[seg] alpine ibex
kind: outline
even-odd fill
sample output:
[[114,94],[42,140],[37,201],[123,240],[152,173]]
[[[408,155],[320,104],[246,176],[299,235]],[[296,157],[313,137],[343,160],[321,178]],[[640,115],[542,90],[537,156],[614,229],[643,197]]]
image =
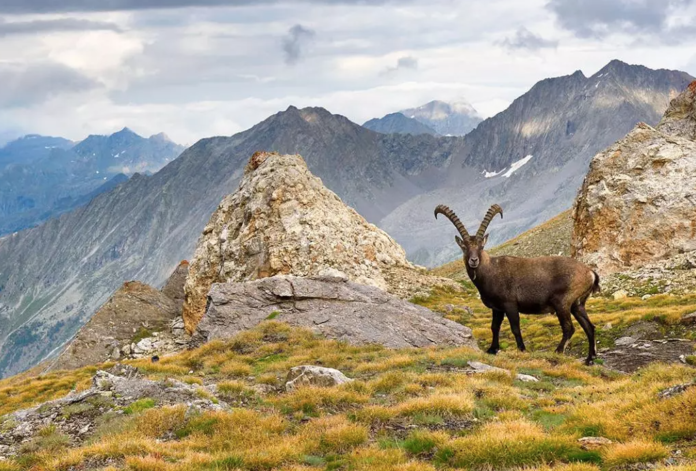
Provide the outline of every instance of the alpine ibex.
[[567,342],[574,332],[571,313],[585,331],[589,342],[589,351],[586,363],[591,365],[596,357],[594,327],[586,313],[585,304],[591,293],[600,291],[599,276],[587,266],[569,257],[554,256],[531,258],[507,256],[491,257],[484,249],[488,236],[486,229],[497,213],[503,216],[502,208],[495,203],[487,212],[475,236],[471,236],[454,212],[446,206],[440,205],[435,208],[435,217],[441,213],[452,222],[461,236],[454,237],[462,251],[468,275],[480,293],[483,304],[492,310],[493,317],[491,327],[493,338],[488,353],[495,354],[499,351],[499,331],[505,316],[507,316],[519,350],[524,352],[525,348],[520,329],[520,313],[533,314],[556,313],[562,327],[563,337],[555,352],[563,354]]

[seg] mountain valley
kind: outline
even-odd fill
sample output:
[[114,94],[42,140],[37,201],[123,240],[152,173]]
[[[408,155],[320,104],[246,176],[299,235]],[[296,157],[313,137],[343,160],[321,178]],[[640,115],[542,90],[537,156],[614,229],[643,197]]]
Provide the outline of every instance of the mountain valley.
[[0,375],[16,373],[55,353],[124,281],[134,279],[159,287],[183,258],[188,260],[209,217],[223,197],[237,187],[248,159],[257,150],[303,155],[311,172],[366,219],[384,229],[402,245],[411,260],[431,267],[457,258],[459,250],[452,241],[454,229],[433,219],[432,210],[440,202],[453,207],[468,226],[477,224],[484,210],[493,202],[501,203],[507,216],[492,229],[491,244],[502,242],[570,207],[592,156],[624,135],[640,120],[655,125],[669,103],[693,78],[682,72],[649,69],[614,61],[588,79],[581,73],[542,81],[498,115],[483,122],[464,138],[376,133],[320,108],[290,108],[274,115],[250,129],[230,137],[217,137],[201,140],[152,176],[136,174],[110,191],[97,196],[86,205],[35,228],[0,238],[0,256],[4,261],[0,273]]

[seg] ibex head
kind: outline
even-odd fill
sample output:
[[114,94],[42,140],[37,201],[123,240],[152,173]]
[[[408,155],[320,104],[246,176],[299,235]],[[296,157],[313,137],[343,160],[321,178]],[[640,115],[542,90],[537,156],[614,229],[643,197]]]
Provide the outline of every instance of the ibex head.
[[486,231],[490,223],[496,214],[500,214],[503,218],[503,209],[498,205],[494,203],[488,211],[481,224],[475,236],[470,236],[466,229],[454,212],[446,206],[442,205],[437,206],[435,210],[435,218],[439,214],[445,215],[455,226],[462,237],[455,236],[455,240],[463,252],[467,266],[473,269],[477,269],[482,259],[482,253],[488,238]]

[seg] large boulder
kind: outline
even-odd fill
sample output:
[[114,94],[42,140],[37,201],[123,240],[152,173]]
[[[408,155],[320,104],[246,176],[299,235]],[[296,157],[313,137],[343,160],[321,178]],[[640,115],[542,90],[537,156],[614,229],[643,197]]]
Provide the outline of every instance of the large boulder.
[[623,139],[603,152],[594,157],[575,204],[574,213],[573,254],[605,274],[641,266],[649,262],[696,250],[696,125],[696,81],[673,101],[657,128],[641,123]]
[[256,153],[249,161],[238,190],[224,199],[212,216],[199,241],[190,268],[185,289],[184,317],[187,329],[192,332],[205,313],[207,294],[214,283],[231,281],[242,282],[283,274],[311,276],[330,270],[341,272],[354,282],[373,286],[406,297],[434,283],[445,284],[449,281],[427,276],[407,261],[404,250],[386,233],[368,222],[323,185],[320,179],[311,174],[300,155],[281,155],[273,153]]
[[251,282],[234,282],[214,284],[210,291],[207,312],[199,324],[192,340],[194,346],[215,339],[231,337],[268,319],[285,322],[291,325],[308,328],[325,337],[355,344],[380,344],[392,348],[433,346],[442,344],[478,348],[469,328],[447,319],[423,307],[412,304],[372,286],[357,284],[342,278],[329,276],[309,278],[280,275]]

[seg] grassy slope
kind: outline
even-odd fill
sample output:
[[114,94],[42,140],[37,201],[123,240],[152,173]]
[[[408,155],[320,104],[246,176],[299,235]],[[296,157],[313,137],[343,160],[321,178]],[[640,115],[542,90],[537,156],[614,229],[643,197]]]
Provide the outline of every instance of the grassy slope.
[[[314,337],[311,333],[271,321],[226,342],[215,341],[202,348],[162,359],[159,364],[129,360],[154,379],[175,378],[194,384],[217,382],[221,399],[235,406],[231,411],[185,414],[185,407],[157,407],[155,402],[133,408],[135,413],[113,417],[85,444],[57,454],[55,443],[64,444],[49,431],[17,461],[0,462],[0,470],[63,470],[83,464],[142,470],[218,469],[337,469],[414,470],[442,468],[515,468],[574,470],[617,469],[629,463],[661,462],[679,448],[681,461],[696,463],[696,387],[672,399],[659,400],[656,393],[667,387],[696,379],[696,369],[681,365],[656,365],[631,376],[616,374],[600,366],[584,367],[576,358],[548,353],[557,339],[551,321],[531,321],[524,327],[534,353],[520,354],[510,347],[494,358],[468,349],[447,347],[423,349],[390,350],[375,346],[355,347]],[[40,378],[16,377],[0,382],[0,415],[65,394],[72,388],[87,389],[95,367],[69,372],[54,372]],[[318,364],[339,369],[357,381],[337,388],[304,388],[292,393],[276,392],[262,397],[251,388],[256,384],[280,385],[288,369],[299,364]],[[668,323],[682,311],[696,307],[696,299],[656,299],[645,305],[599,300],[593,306],[597,316],[619,322],[647,311],[663,312]],[[466,302],[475,308],[468,320],[486,343],[483,308],[465,294],[441,292],[419,302],[437,308],[451,302]],[[540,383],[523,383],[498,373],[470,376],[463,371],[467,360],[477,360],[540,378]],[[600,452],[581,450],[576,438],[589,435],[606,436],[615,442]],[[463,320],[466,316],[455,307],[450,317]]]
[[[600,366],[584,367],[578,359],[587,349],[581,332],[571,340],[570,356],[551,354],[561,335],[554,316],[523,316],[523,331],[530,353],[517,353],[507,326],[502,330],[502,353],[493,357],[461,347],[391,350],[376,346],[357,347],[317,338],[307,331],[271,321],[228,341],[215,341],[201,348],[164,358],[156,365],[143,360],[129,361],[154,379],[177,378],[192,384],[217,383],[221,399],[234,406],[228,411],[185,414],[185,407],[160,407],[154,401],[139,401],[128,414],[110,416],[88,441],[61,453],[66,442],[50,428],[26,447],[27,452],[16,461],[0,461],[0,471],[25,469],[48,470],[87,469],[182,470],[277,469],[300,470],[336,469],[349,470],[520,469],[574,471],[645,468],[651,462],[655,468],[675,471],[696,470],[696,387],[669,399],[658,399],[658,392],[673,385],[696,380],[696,369],[683,365],[654,365],[633,375],[618,374]],[[589,300],[588,309],[596,325],[612,324],[612,329],[598,331],[600,346],[610,346],[623,329],[639,320],[656,319],[664,329],[675,328],[682,314],[696,310],[696,296],[660,296],[645,301],[632,298],[617,301],[601,298]],[[95,367],[68,372],[54,372],[38,378],[34,372],[0,381],[0,415],[89,387]],[[414,300],[472,328],[482,347],[490,342],[489,315],[469,282],[462,282],[463,291],[437,290],[429,297]],[[291,392],[256,393],[254,386],[262,384],[281,386],[288,369],[305,363],[338,368],[356,381],[334,388],[306,388]],[[506,374],[493,373],[471,376],[464,371],[467,360],[476,360],[540,378],[539,383],[523,383]],[[583,451],[576,440],[584,435],[609,437],[614,443],[598,451]],[[696,340],[696,331],[679,332]]]

